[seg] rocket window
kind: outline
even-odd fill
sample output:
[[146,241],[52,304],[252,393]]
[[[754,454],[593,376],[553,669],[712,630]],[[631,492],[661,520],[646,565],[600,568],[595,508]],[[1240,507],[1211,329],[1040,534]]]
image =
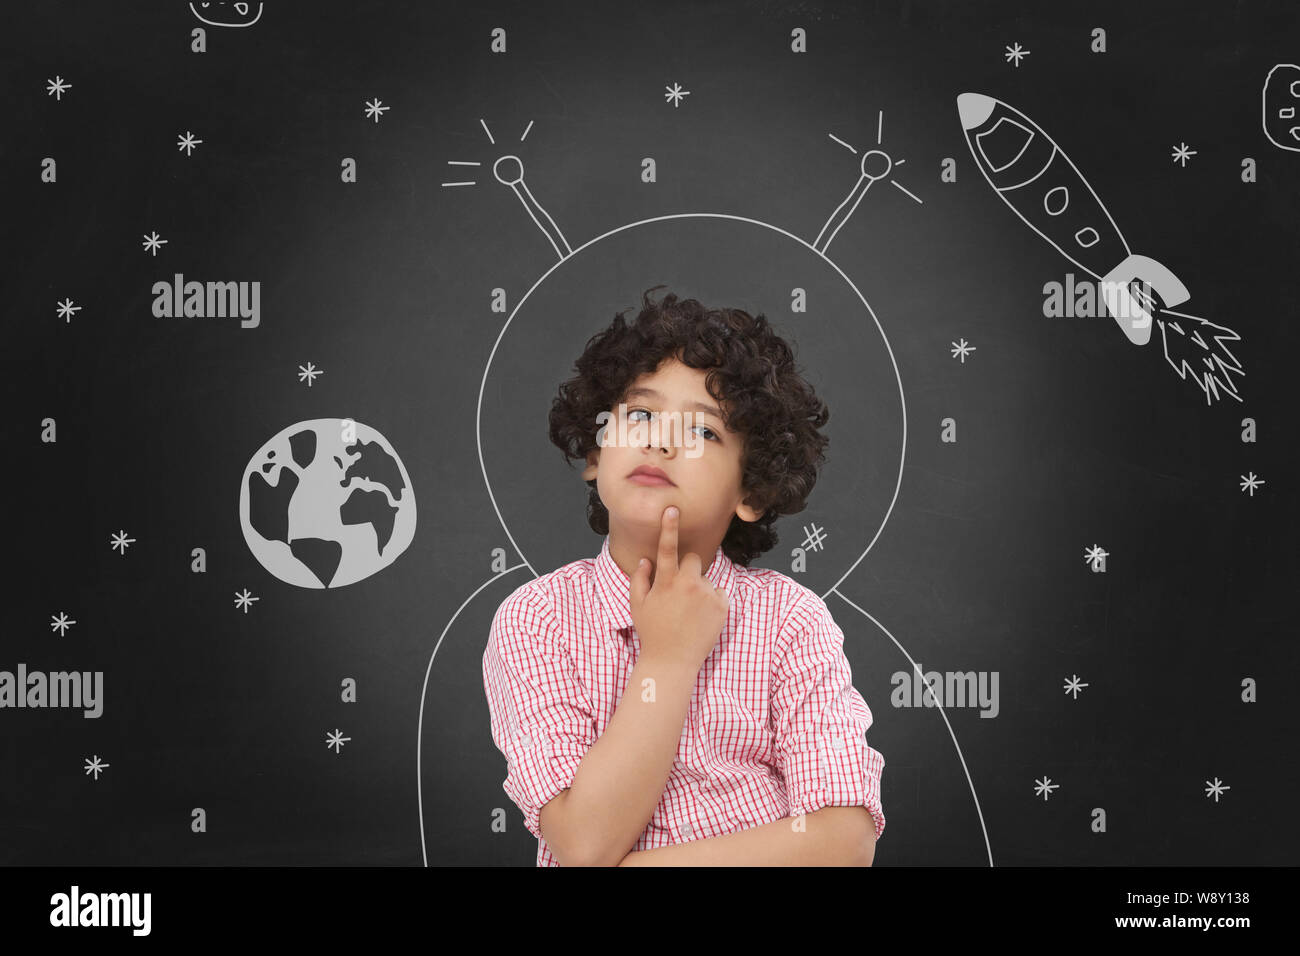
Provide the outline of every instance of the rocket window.
[[983,157],[994,173],[1000,172],[1011,166],[1023,155],[1034,135],[1031,131],[1019,123],[1004,116],[1000,118],[990,130],[976,135],[975,139]]
[[1046,212],[1050,215],[1055,216],[1061,214],[1069,205],[1069,192],[1065,186],[1057,186],[1048,192],[1044,197],[1043,204]]

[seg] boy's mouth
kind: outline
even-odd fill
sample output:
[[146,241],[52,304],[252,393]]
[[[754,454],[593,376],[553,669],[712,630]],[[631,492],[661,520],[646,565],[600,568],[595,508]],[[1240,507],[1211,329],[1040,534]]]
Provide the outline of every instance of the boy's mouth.
[[635,469],[629,474],[628,479],[636,484],[648,486],[672,486],[673,483],[662,470],[652,466],[642,465]]

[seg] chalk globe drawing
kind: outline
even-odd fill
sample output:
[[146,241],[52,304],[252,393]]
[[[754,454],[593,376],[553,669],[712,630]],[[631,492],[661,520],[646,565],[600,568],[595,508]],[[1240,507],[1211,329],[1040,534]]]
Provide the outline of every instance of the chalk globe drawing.
[[416,527],[416,505],[407,470],[390,443],[375,429],[349,419],[326,418],[299,422],[282,430],[258,449],[246,466],[240,483],[239,518],[248,547],[260,564],[280,581],[306,588],[337,588],[362,580],[390,565],[410,544]]
[[[805,549],[808,569],[795,577],[824,598],[834,593],[883,632],[919,674],[915,659],[883,624],[836,589],[878,540],[895,505],[902,480],[907,439],[906,401],[897,363],[884,328],[853,281],[825,253],[875,183],[890,184],[919,204],[923,201],[892,177],[905,162],[882,150],[883,111],[876,128],[876,145],[861,152],[834,136],[830,137],[854,154],[854,184],[811,243],[780,227],[751,218],[721,213],[688,213],[650,218],[611,229],[575,249],[526,183],[522,159],[513,154],[500,155],[491,165],[491,178],[512,190],[533,225],[540,230],[559,258],[516,303],[493,345],[480,385],[475,425],[480,466],[494,511],[522,561],[481,584],[456,610],[438,638],[426,669],[417,734],[417,785],[423,862],[429,864],[423,797],[422,735],[430,674],[440,645],[462,611],[492,582],[523,567],[537,576],[576,558],[561,553],[566,529],[585,522],[585,511],[573,510],[587,499],[587,485],[558,465],[560,453],[548,440],[546,412],[560,382],[572,375],[572,367],[548,367],[537,358],[560,351],[576,360],[588,338],[626,308],[628,322],[635,318],[642,290],[662,284],[682,298],[697,297],[707,306],[725,305],[765,313],[780,334],[796,340],[796,360],[830,408],[828,460],[805,511],[777,519],[778,546],[753,563],[791,573],[791,546]],[[935,708],[946,725],[972,794],[990,867],[993,854],[974,785],[950,722],[941,706]],[[848,354],[856,362],[852,381],[829,381],[815,374]],[[807,317],[787,312],[794,287],[805,289],[809,303]],[[722,287],[717,276],[740,275],[739,286]],[[443,187],[474,186],[477,181],[442,182]],[[486,166],[478,162],[450,161],[454,167]],[[602,314],[600,304],[617,304]]]

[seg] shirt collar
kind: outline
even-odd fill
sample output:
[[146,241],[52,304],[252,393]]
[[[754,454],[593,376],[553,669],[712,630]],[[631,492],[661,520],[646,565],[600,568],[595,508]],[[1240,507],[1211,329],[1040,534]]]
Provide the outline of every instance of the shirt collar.
[[[607,632],[616,638],[620,629],[635,627],[629,605],[631,585],[630,578],[618,565],[610,553],[608,534],[603,540],[601,552],[595,561],[595,588],[601,613]],[[735,600],[733,586],[738,573],[737,567],[724,553],[720,544],[705,575],[715,587],[722,587]]]

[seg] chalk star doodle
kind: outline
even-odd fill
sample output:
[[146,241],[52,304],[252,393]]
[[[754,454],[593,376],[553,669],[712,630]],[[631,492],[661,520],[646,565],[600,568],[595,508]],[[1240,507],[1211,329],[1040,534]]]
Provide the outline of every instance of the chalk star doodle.
[[390,109],[391,107],[379,105],[383,102],[376,98],[366,104],[366,117],[373,117],[375,122],[378,123],[382,113]]
[[813,525],[813,531],[809,532],[808,527],[804,525],[803,530],[805,537],[801,545],[813,551],[821,550],[821,546],[828,536],[823,533],[825,529],[819,529],[814,522]]
[[1094,544],[1091,548],[1085,550],[1085,561],[1091,564],[1094,571],[1099,571],[1101,567],[1101,563],[1109,554],[1101,549],[1098,545]]
[[1003,56],[1008,62],[1012,62],[1014,67],[1018,68],[1021,58],[1030,55],[1030,51],[1022,49],[1018,42],[1011,46],[1005,46],[1007,53]]
[[323,374],[322,370],[318,369],[309,361],[306,366],[299,366],[299,381],[306,380],[309,387],[312,385],[316,376]]
[[963,365],[966,357],[971,352],[975,351],[976,347],[967,344],[965,339],[962,338],[960,344],[956,342],[951,343],[953,347],[952,353],[952,357],[959,357]]
[[251,596],[246,588],[241,592],[236,592],[236,597],[235,604],[237,608],[242,606],[246,614],[252,602],[261,598]]
[[671,101],[675,108],[679,106],[681,99],[685,96],[690,95],[690,91],[682,90],[679,84],[674,83],[672,87],[664,87],[668,91],[665,95],[667,101]]
[[333,734],[327,734],[327,748],[334,747],[336,755],[341,752],[341,748],[345,742],[349,742],[352,738],[342,736],[342,732],[336,728]]
[[120,554],[124,555],[126,548],[130,543],[134,543],[136,539],[126,537],[126,532],[120,531],[111,538],[112,543],[111,546],[114,549],[120,549]]
[[145,241],[142,244],[144,249],[156,256],[158,250],[162,244],[166,244],[169,240],[160,239],[155,231],[150,234],[142,236]]
[[82,307],[73,305],[73,301],[70,298],[61,303],[55,303],[59,306],[57,311],[60,316],[65,318],[65,321],[70,323],[70,319],[73,313],[80,311]]
[[188,156],[192,155],[192,151],[197,145],[202,143],[203,140],[194,138],[193,134],[187,130],[186,134],[182,137],[178,137],[178,150],[182,149],[186,150]]
[[61,636],[66,636],[66,629],[77,622],[68,618],[64,612],[60,612],[58,616],[52,616],[53,623],[51,625],[52,629],[59,630]]
[[1206,793],[1207,799],[1212,795],[1217,805],[1220,795],[1225,791],[1232,788],[1220,782],[1219,778],[1216,776],[1212,784],[1208,779],[1205,782],[1207,786]]
[[1074,699],[1078,700],[1078,694],[1082,688],[1089,686],[1089,683],[1081,683],[1077,675],[1072,675],[1072,678],[1066,680],[1064,690],[1065,694],[1073,694]]
[[1036,780],[1035,794],[1043,796],[1045,803],[1053,790],[1059,788],[1060,785],[1050,783],[1050,778],[1044,776],[1043,780]]
[[1254,490],[1266,482],[1261,478],[1257,478],[1252,470],[1249,476],[1240,476],[1242,480],[1241,490],[1248,491],[1252,499]]
[[1184,169],[1190,157],[1196,155],[1197,151],[1189,149],[1186,143],[1182,143],[1177,147],[1175,147],[1171,155],[1174,162],[1179,162]]
[[56,76],[55,80],[46,80],[49,85],[47,91],[47,95],[56,95],[56,100],[61,102],[61,94],[71,88],[71,84],[66,84],[63,80],[61,76]]
[[100,773],[111,765],[102,762],[96,753],[93,760],[85,759],[85,773],[88,775],[93,772],[96,782]]

